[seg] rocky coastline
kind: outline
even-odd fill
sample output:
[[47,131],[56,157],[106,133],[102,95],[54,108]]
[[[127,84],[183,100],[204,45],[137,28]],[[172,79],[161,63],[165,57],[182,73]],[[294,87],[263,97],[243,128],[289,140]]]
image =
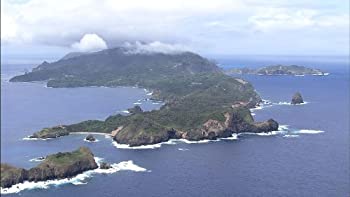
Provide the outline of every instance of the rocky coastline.
[[[143,111],[139,105],[128,109],[128,115],[119,114],[110,116],[104,120],[89,120],[69,125],[61,125],[43,129],[33,134],[30,138],[48,139],[55,138],[81,132],[92,133],[102,133],[109,134],[117,143],[132,146],[137,146],[155,144],[167,141],[171,139],[183,139],[191,141],[195,141],[228,137],[234,133],[249,132],[270,132],[278,129],[278,123],[271,119],[264,122],[255,122],[249,109],[258,105],[261,101],[253,86],[247,81],[225,75],[216,64],[197,54],[189,52],[184,52],[177,54],[164,54],[158,53],[146,54],[130,54],[123,48],[115,48],[79,56],[71,57],[69,56],[53,63],[43,63],[28,73],[12,78],[10,82],[48,80],[48,87],[63,87],[104,86],[129,86],[146,88],[153,92],[151,99],[166,103],[159,110]],[[93,65],[94,73],[90,73]]]
[[90,149],[86,147],[81,147],[75,151],[62,153],[60,152],[55,154],[49,155],[37,166],[27,170],[28,169],[18,168],[8,164],[1,163],[1,188],[8,188],[15,184],[22,183],[25,181],[34,182],[45,181],[49,180],[69,178],[77,175],[86,171],[91,170],[98,168],[98,166],[95,161],[94,156]]

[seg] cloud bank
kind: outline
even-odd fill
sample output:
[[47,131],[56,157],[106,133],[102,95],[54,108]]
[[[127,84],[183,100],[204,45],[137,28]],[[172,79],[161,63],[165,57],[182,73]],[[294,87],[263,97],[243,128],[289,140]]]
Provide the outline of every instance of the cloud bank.
[[187,51],[191,51],[189,48],[183,45],[177,44],[170,44],[164,43],[157,41],[149,43],[142,43],[138,41],[137,41],[133,43],[129,42],[124,43],[124,45],[122,45],[128,49],[128,53],[134,54],[138,53],[139,54],[146,54],[157,53],[172,54],[176,54],[181,53]]
[[178,48],[185,46],[198,52],[220,54],[256,54],[267,53],[274,54],[278,53],[289,54],[310,54],[347,53],[349,38],[349,2],[345,0],[324,1],[314,0],[297,0],[293,1],[281,0],[185,0],[146,0],[73,0],[2,0],[1,11],[1,44],[6,45],[22,44],[72,47],[81,50],[94,50],[86,45],[93,45],[92,42],[103,48],[104,44],[97,39],[93,38],[87,41],[81,40],[86,34],[93,33],[99,36],[110,47],[120,45],[127,41],[133,43],[137,41],[152,43],[148,46],[140,46],[151,50],[156,45],[164,50],[174,50],[170,47],[159,43],[172,43]]

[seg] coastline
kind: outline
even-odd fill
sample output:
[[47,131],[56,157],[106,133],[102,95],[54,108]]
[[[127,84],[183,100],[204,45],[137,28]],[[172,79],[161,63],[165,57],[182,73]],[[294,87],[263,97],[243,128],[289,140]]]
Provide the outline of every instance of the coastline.
[[1,195],[11,194],[20,192],[24,190],[41,189],[48,189],[52,186],[58,186],[68,184],[78,185],[82,185],[87,184],[86,180],[96,174],[112,174],[121,171],[145,172],[150,172],[150,171],[136,164],[131,160],[111,164],[111,168],[107,169],[101,169],[100,166],[104,158],[94,157],[96,163],[97,163],[98,167],[97,169],[91,170],[86,171],[75,176],[70,178],[58,179],[43,181],[34,182],[32,181],[26,181],[22,183],[15,184],[8,188],[1,188]]
[[[166,141],[154,144],[150,144],[137,146],[131,146],[128,144],[121,144],[115,141],[111,133],[89,132],[71,132],[68,134],[79,135],[88,135],[88,134],[105,136],[105,138],[111,138],[113,146],[119,149],[134,149],[138,150],[143,149],[152,149],[159,148],[163,145],[175,145],[179,143],[194,144],[201,144],[213,142],[218,142],[222,140],[238,140],[240,136],[248,135],[265,136],[272,136],[276,135],[283,134],[287,137],[289,136],[296,135],[296,133],[289,129],[287,125],[279,125],[278,130],[265,133],[255,133],[247,132],[237,133],[233,133],[232,136],[225,138],[218,138],[214,140],[205,139],[196,141],[193,141],[185,139],[170,139]],[[253,113],[257,110],[261,110],[270,107],[278,105],[282,105],[295,106],[287,102],[272,102],[263,98],[259,106],[253,107],[255,108],[250,108],[250,113],[254,116],[257,114]],[[300,129],[300,131],[306,131],[304,132],[300,132],[300,134],[315,134],[325,132],[323,131],[308,129]],[[39,138],[29,138],[27,137],[22,140],[52,140],[56,138],[49,138],[45,139]],[[305,102],[301,104],[296,105],[304,105],[310,103],[305,101]]]

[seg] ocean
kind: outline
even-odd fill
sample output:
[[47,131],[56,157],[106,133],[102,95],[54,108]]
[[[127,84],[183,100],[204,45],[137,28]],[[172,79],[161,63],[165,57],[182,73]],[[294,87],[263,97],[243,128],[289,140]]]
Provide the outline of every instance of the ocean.
[[[70,180],[19,186],[29,188],[21,191],[17,189],[11,190],[19,193],[6,194],[5,196],[57,196],[61,197],[80,196],[88,197],[93,196],[206,196],[210,197],[217,196],[305,196],[309,197],[350,196],[349,145],[349,59],[310,57],[244,57],[220,57],[216,59],[224,69],[245,66],[257,67],[275,63],[288,64],[297,64],[320,68],[331,74],[327,76],[258,76],[248,75],[238,76],[252,83],[256,90],[267,103],[260,109],[253,110],[255,120],[260,121],[272,118],[280,123],[280,131],[264,135],[241,134],[235,138],[212,142],[190,143],[179,141],[135,149],[126,149],[113,143],[111,139],[103,135],[96,135],[98,142],[90,143],[83,140],[86,134],[76,134],[50,140],[25,140],[25,137],[42,128],[62,124],[68,124],[90,119],[104,119],[110,115],[120,113],[138,103],[145,110],[158,109],[162,105],[148,100],[150,96],[147,90],[130,87],[109,88],[103,87],[69,88],[47,88],[44,83],[9,83],[9,78],[35,66],[21,64],[1,65],[1,161],[25,168],[29,168],[38,164],[36,158],[61,151],[71,151],[81,146],[88,146],[98,158],[114,164],[114,170],[104,174],[97,171],[89,172]],[[296,91],[300,91],[307,104],[294,106],[288,104]]]

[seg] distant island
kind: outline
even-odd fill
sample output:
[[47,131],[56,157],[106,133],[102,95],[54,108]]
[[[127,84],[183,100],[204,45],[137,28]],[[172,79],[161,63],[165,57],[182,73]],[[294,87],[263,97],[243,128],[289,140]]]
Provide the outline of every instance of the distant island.
[[25,181],[34,182],[68,178],[75,176],[83,172],[94,169],[99,168],[95,161],[93,153],[86,147],[82,147],[72,152],[68,152],[53,154],[46,157],[39,165],[28,170],[22,168],[18,168],[5,163],[1,163],[1,188],[8,188],[15,184],[22,183]]
[[231,137],[233,133],[250,132],[270,132],[278,129],[278,123],[272,119],[262,122],[255,122],[249,109],[259,105],[261,99],[250,83],[244,80],[225,75],[216,64],[192,52],[182,52],[169,54],[161,53],[137,53],[126,48],[120,47],[92,53],[79,53],[69,54],[60,60],[52,63],[45,62],[35,68],[31,72],[12,78],[10,82],[47,81],[47,86],[56,88],[65,87],[106,86],[110,87],[123,86],[131,86],[145,88],[152,92],[152,99],[166,102],[159,110],[143,111],[139,106],[129,109],[129,115],[123,115],[119,114],[110,116],[103,121],[97,120],[89,120],[69,125],[62,125],[46,128],[33,134],[31,138],[54,138],[67,135],[73,132],[97,132],[110,134],[116,142],[133,146],[147,145],[164,142],[170,139],[184,139],[196,141],[206,139],[213,140],[219,138]]
[[329,74],[318,69],[310,68],[304,66],[292,65],[288,66],[284,65],[271,65],[273,66],[268,66],[256,69],[244,68],[233,68],[225,71],[226,74],[242,74],[263,75],[292,75],[297,76],[310,75],[325,76]]

